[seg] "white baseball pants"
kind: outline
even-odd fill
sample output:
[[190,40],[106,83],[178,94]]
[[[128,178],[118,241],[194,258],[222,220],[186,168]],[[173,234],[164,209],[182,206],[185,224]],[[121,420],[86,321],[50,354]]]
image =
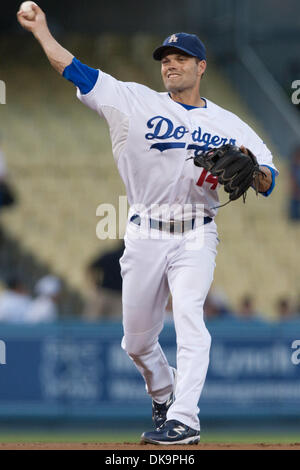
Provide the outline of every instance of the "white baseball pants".
[[[203,305],[212,282],[218,243],[216,224],[212,221],[204,226],[188,232],[179,239],[135,239],[140,228],[129,221],[125,238],[125,251],[120,261],[123,280],[123,320],[124,336],[122,342],[122,347],[133,361],[145,380],[147,393],[157,402],[162,403],[166,401],[173,389],[173,376],[172,371],[158,341],[158,337],[163,327],[165,310],[170,290],[172,295],[173,311],[177,342],[177,382],[175,394],[176,400],[168,410],[167,419],[177,420],[196,430],[200,430],[198,401],[204,385],[208,366],[211,338],[203,319]],[[199,230],[204,230],[203,245],[196,250],[187,249],[187,243],[196,239]]]

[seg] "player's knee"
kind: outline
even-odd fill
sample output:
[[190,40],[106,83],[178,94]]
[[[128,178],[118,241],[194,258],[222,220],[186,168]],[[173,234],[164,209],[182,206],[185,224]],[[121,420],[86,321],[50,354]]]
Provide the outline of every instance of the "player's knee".
[[203,352],[209,352],[211,345],[211,335],[203,323],[201,326],[197,325],[194,325],[194,328],[189,330],[189,334],[185,334],[187,332],[177,331],[177,343],[179,348],[188,348],[192,347],[193,349],[196,345],[196,350],[199,346]]
[[206,327],[207,326],[204,326],[199,333],[199,345],[200,343],[202,347],[206,347],[209,351],[211,344],[211,336],[209,332]]
[[211,336],[207,329],[205,328],[201,333],[201,335],[199,339],[199,345],[200,345],[202,350],[207,352],[207,354],[209,353],[211,345]]
[[146,341],[146,338],[142,335],[133,335],[131,336],[125,336],[123,337],[121,345],[122,349],[126,351],[126,352],[133,360],[145,354],[150,353],[153,348],[154,348],[153,339],[152,339],[151,343],[150,341]]
[[193,298],[174,297],[173,302],[173,308],[174,316],[178,315],[182,321],[186,323],[190,323],[195,317],[199,318],[203,318],[203,312],[204,300],[199,300],[198,294],[191,297]]

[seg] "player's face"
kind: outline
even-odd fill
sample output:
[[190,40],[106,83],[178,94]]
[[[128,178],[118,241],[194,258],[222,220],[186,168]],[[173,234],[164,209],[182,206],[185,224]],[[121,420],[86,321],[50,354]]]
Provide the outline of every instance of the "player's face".
[[161,72],[164,84],[168,92],[175,93],[182,92],[188,89],[192,89],[199,86],[202,73],[204,72],[206,65],[206,61],[197,61],[197,59],[193,57],[178,53],[173,52],[165,55],[161,61]]

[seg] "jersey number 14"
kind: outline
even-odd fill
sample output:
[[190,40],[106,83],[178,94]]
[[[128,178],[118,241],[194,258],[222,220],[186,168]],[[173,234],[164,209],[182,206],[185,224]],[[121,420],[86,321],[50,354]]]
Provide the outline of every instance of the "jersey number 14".
[[212,174],[207,175],[208,171],[204,169],[203,170],[196,184],[201,187],[202,186],[204,182],[211,183],[210,189],[213,190],[215,190],[218,184],[218,179],[217,177],[212,175]]

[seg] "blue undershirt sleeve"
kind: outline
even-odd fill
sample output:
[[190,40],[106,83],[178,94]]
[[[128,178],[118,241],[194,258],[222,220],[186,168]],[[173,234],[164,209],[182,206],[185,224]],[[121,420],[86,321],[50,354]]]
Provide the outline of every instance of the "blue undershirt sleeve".
[[265,192],[261,192],[259,193],[266,197],[270,195],[272,192],[275,186],[275,179],[277,175],[274,169],[271,167],[267,165],[261,165],[259,166],[264,166],[270,169],[272,176],[272,182],[270,188]]
[[99,74],[99,70],[90,67],[86,65],[81,63],[79,60],[74,57],[72,63],[64,69],[63,73],[63,77],[70,81],[79,88],[81,94],[86,94],[90,92],[94,87],[97,81]]

